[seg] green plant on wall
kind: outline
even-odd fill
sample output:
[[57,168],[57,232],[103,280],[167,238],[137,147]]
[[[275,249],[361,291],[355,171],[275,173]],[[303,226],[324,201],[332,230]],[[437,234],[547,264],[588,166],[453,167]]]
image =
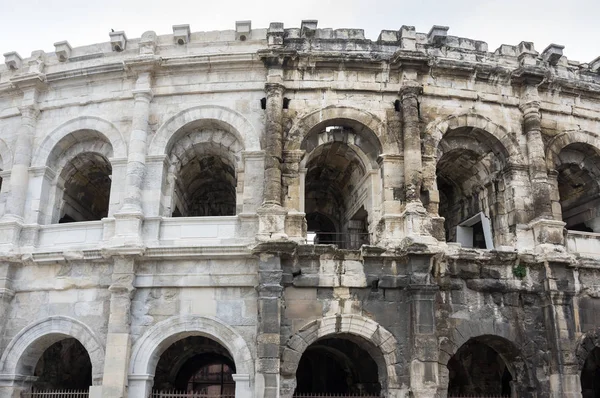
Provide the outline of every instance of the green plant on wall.
[[514,268],[513,266],[513,275],[518,278],[521,279],[525,277],[527,273],[527,270],[525,266],[521,264],[517,264]]

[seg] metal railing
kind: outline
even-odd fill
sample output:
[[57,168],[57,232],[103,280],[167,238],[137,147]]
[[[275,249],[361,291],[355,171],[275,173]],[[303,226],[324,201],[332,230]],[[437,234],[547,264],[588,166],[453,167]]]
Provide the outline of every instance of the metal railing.
[[62,389],[60,390],[49,390],[30,392],[22,392],[21,395],[22,398],[89,398],[89,390]]
[[509,398],[512,396],[508,395],[491,395],[471,394],[464,394],[460,395],[448,395],[448,398]]
[[372,395],[352,394],[348,394],[326,393],[308,393],[304,394],[294,394],[293,398],[326,398],[330,397],[345,398],[382,398],[378,395]]
[[190,392],[174,390],[153,390],[149,398],[235,398],[235,394],[210,394],[199,392]]
[[306,244],[313,245],[319,244],[328,245],[337,245],[340,249],[357,250],[363,245],[370,245],[370,234],[365,232],[348,232],[344,233],[330,232],[320,232],[310,231],[307,233]]

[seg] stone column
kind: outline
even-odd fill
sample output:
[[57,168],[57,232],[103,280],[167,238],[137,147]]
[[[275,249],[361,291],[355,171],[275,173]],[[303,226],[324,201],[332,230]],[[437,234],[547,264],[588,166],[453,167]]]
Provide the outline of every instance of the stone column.
[[35,104],[31,104],[20,108],[21,116],[21,123],[17,131],[17,141],[15,147],[15,152],[10,181],[11,187],[9,196],[7,200],[6,210],[4,218],[22,221],[24,216],[25,204],[27,197],[29,178],[29,166],[30,168],[33,152],[33,142],[37,120],[40,112]]
[[[264,386],[264,398],[279,398],[280,378],[280,341],[281,325],[282,275],[280,256],[270,251],[269,247],[258,247],[259,264],[258,307],[257,351],[258,355],[257,365],[257,379],[256,384]],[[271,245],[269,242],[262,245]]]
[[533,204],[533,219],[529,224],[534,238],[535,250],[539,252],[553,252],[564,249],[559,246],[564,246],[563,228],[565,223],[553,219],[550,186],[545,159],[545,147],[542,139],[541,124],[540,101],[537,86],[543,82],[545,76],[536,69],[529,66],[522,66],[513,76],[514,82],[521,85],[521,97],[520,108],[523,113],[523,132],[526,136],[529,174]]
[[142,194],[142,183],[144,179],[145,169],[146,146],[150,105],[153,95],[151,88],[151,72],[144,72],[139,74],[136,83],[136,87],[133,91],[134,101],[134,106],[132,124],[132,130],[129,141],[126,178],[125,183],[125,193],[124,204],[120,212],[123,213],[143,213],[141,200]]
[[410,307],[410,376],[411,390],[415,398],[435,396],[438,385],[438,358],[439,354],[438,341],[436,333],[435,300],[439,287],[428,282],[432,260],[432,255],[419,255],[411,254],[410,259],[410,283],[408,288]]
[[265,132],[266,148],[264,180],[265,179],[264,201],[257,213],[259,214],[259,230],[258,239],[263,240],[274,240],[287,238],[285,231],[285,219],[286,211],[281,205],[282,188],[281,181],[281,166],[283,154],[283,95],[285,88],[281,83],[272,82],[265,84],[266,98],[266,111]]
[[141,227],[144,214],[142,206],[142,190],[146,168],[146,146],[148,127],[148,121],[150,113],[150,105],[153,95],[151,87],[151,72],[143,71],[138,74],[135,89],[133,90],[134,102],[132,129],[129,141],[125,183],[123,188],[124,192],[123,205],[119,211],[114,214],[116,220],[115,233],[112,244],[113,246],[124,245],[139,245],[141,241]]
[[134,289],[133,285],[135,274],[135,262],[132,256],[125,257],[115,256],[113,268],[112,283],[108,289],[111,293],[110,306],[103,378],[102,393],[102,398],[120,398],[127,397],[127,380],[130,357],[131,344],[130,327],[131,317],[130,310]]
[[536,218],[541,218],[552,219],[552,213],[547,170],[545,159],[545,149],[541,131],[541,118],[539,98],[536,86],[529,85],[524,88],[525,94],[522,98],[520,108],[523,113],[523,131],[526,136],[529,169],[534,207],[534,214]]
[[423,89],[416,81],[416,72],[406,72],[412,79],[405,82],[399,93],[402,114],[404,162],[404,193],[403,198],[405,203],[402,215],[403,221],[404,246],[413,244],[411,243],[437,244],[437,240],[431,236],[431,221],[423,204],[420,197],[423,182],[420,126],[418,96]]
[[421,138],[420,136],[418,108],[418,95],[422,92],[422,87],[417,85],[408,85],[402,87],[399,92],[402,112],[403,133],[405,190],[405,201],[408,203],[420,202],[420,194],[422,182]]

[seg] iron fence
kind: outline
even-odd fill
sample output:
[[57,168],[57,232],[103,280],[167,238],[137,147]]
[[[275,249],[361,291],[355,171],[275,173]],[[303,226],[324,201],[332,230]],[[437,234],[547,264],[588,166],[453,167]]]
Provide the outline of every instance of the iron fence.
[[372,395],[350,394],[345,394],[325,393],[309,393],[305,394],[294,394],[294,398],[325,398],[334,397],[341,398],[382,398],[378,395]]
[[48,390],[29,392],[24,392],[20,394],[22,398],[89,398],[89,390],[62,389],[60,390]]
[[172,390],[156,390],[151,392],[150,398],[235,398],[235,395],[231,394],[210,394],[199,392],[191,392]]

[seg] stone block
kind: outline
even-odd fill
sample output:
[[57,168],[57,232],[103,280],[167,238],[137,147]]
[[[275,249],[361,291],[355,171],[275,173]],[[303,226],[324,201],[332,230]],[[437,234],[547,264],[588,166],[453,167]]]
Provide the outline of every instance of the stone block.
[[190,25],[188,24],[183,24],[179,25],[172,25],[174,41],[179,45],[181,45],[188,44],[190,40]]

